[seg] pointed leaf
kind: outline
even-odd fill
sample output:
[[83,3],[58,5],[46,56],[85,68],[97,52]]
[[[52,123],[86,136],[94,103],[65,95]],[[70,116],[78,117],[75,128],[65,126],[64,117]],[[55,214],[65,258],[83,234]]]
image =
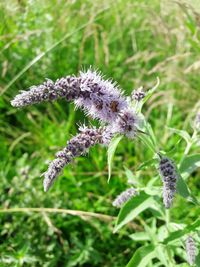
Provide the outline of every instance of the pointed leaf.
[[138,104],[138,111],[141,111],[143,106],[151,97],[154,93],[158,87],[160,83],[160,81],[158,77],[157,78],[157,82],[155,86],[149,90],[147,91],[146,95]]
[[193,155],[187,156],[183,161],[179,169],[180,172],[182,177],[184,178],[188,178],[190,174],[196,170],[196,169],[200,167],[200,154],[195,154]]
[[131,170],[126,167],[124,167],[125,169],[125,173],[128,181],[126,181],[130,184],[135,184],[135,185],[139,184],[139,182],[137,178],[132,172]]
[[198,228],[200,228],[200,221],[199,219],[194,222],[194,223],[187,226],[182,230],[178,230],[171,233],[170,232],[170,236],[166,238],[163,242],[163,244],[167,244],[171,242],[177,240],[175,239],[179,239],[185,235],[188,234],[193,231],[197,229]]
[[195,198],[196,197],[192,195],[186,183],[183,178],[179,175],[176,186],[177,186],[177,193],[181,196],[189,201],[194,203],[196,205],[200,205],[199,201]]
[[190,143],[191,141],[191,137],[190,136],[186,131],[173,128],[167,127],[170,131],[177,134],[183,138],[187,143]]
[[114,155],[117,147],[123,136],[119,135],[121,136],[118,136],[114,137],[109,145],[108,150],[108,182],[110,181],[112,168],[112,164]]
[[153,245],[149,245],[141,247],[139,249],[138,248],[129,262],[126,266],[127,267],[143,267],[147,266],[152,259],[156,257],[155,248]]
[[146,241],[150,240],[150,238],[147,234],[146,232],[139,232],[132,234],[129,236],[132,240],[137,241]]

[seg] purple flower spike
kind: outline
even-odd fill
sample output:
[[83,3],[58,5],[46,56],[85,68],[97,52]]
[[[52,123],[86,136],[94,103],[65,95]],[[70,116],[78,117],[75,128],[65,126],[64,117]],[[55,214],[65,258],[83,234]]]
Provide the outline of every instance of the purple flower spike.
[[196,255],[196,246],[194,241],[192,237],[190,236],[188,236],[186,240],[186,251],[188,259],[189,266],[190,264],[191,266],[195,263]]
[[11,101],[11,105],[15,107],[21,107],[30,105],[46,101],[52,101],[56,100],[60,98],[64,98],[68,101],[73,100],[79,97],[80,91],[79,85],[80,79],[72,76],[68,76],[65,78],[58,79],[55,83],[52,80],[48,79],[42,84],[37,86],[33,86],[27,91],[23,91],[19,94]]
[[130,188],[124,191],[119,195],[117,197],[113,202],[112,204],[114,207],[121,208],[123,205],[125,203],[131,198],[136,195],[137,195],[137,191],[133,188]]
[[160,173],[163,183],[163,200],[164,204],[167,209],[171,207],[176,190],[177,174],[175,165],[173,161],[166,157],[164,157],[160,160],[159,167]]
[[80,133],[67,142],[67,146],[56,154],[56,158],[50,163],[48,169],[44,175],[44,189],[45,193],[51,186],[56,178],[67,164],[69,164],[74,158],[84,154],[89,150],[89,148],[97,144],[98,143],[102,143],[102,130],[100,127],[99,129],[95,128],[88,128],[84,126],[80,128]]

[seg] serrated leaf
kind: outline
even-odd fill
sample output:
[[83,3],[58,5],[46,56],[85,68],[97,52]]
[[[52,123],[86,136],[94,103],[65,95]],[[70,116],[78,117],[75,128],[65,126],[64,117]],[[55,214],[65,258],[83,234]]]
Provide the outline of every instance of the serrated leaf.
[[176,240],[195,230],[200,227],[200,221],[199,219],[194,222],[194,223],[187,226],[182,230],[178,230],[171,233],[170,232],[170,236],[166,238],[163,242],[163,244],[167,244]]
[[190,136],[186,131],[173,128],[167,127],[170,131],[177,134],[183,138],[187,143],[190,143],[191,141],[191,137]]
[[156,203],[153,197],[150,196],[143,192],[140,193],[140,194],[132,198],[127,202],[124,205],[121,209],[118,216],[116,223],[115,230],[114,228],[114,233],[116,232],[122,227],[126,224],[131,221],[136,217],[142,212],[147,209],[151,207],[152,208],[156,206]]
[[136,250],[136,251],[129,262],[126,266],[127,267],[143,267],[147,266],[152,259],[156,257],[155,248],[153,245],[149,245],[141,247],[140,248]]
[[114,137],[109,145],[108,150],[107,154],[108,152],[108,182],[110,181],[112,168],[112,164],[114,155],[117,147],[119,143],[123,137],[124,136],[119,135],[121,136],[118,136]]
[[188,178],[190,174],[196,170],[196,169],[200,167],[200,154],[193,154],[195,155],[186,156],[182,163],[181,164],[180,168],[179,169],[180,172],[182,177],[184,178]]

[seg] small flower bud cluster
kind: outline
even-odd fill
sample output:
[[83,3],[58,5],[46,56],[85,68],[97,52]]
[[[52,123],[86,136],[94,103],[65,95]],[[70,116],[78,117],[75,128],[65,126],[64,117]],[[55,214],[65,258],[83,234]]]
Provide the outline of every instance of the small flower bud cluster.
[[68,100],[68,101],[76,99],[79,95],[80,94],[79,85],[80,79],[72,76],[68,76],[65,78],[58,79],[55,83],[52,80],[48,79],[42,84],[38,86],[32,86],[29,91],[23,91],[19,94],[11,101],[11,105],[15,107],[21,107],[30,105],[43,102],[46,101],[52,101],[56,100],[60,98],[64,98]]
[[172,204],[173,200],[176,190],[177,174],[175,165],[169,158],[165,157],[162,157],[159,163],[159,169],[160,173],[163,183],[163,202],[166,208],[170,208]]
[[88,150],[91,147],[97,144],[98,143],[102,143],[102,131],[101,129],[82,127],[80,129],[80,133],[67,142],[67,146],[56,154],[56,158],[50,163],[47,171],[45,172],[44,177],[44,189],[45,193],[50,187],[53,183],[55,179],[60,173],[63,170],[64,166],[71,162],[75,157],[85,154]]
[[139,88],[133,91],[131,96],[133,100],[134,100],[138,102],[142,100],[146,95],[142,87]]
[[130,188],[124,191],[119,195],[117,197],[113,202],[112,204],[114,207],[121,208],[125,202],[126,202],[131,198],[136,195],[137,195],[137,193],[135,189],[134,188]]
[[195,243],[192,237],[190,236],[188,236],[185,243],[186,247],[186,251],[188,260],[188,262],[191,266],[195,263],[196,255],[196,248]]

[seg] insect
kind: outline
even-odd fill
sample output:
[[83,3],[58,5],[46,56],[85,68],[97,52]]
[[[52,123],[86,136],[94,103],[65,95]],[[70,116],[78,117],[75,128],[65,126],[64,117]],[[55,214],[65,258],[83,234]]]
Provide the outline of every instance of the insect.
[[110,103],[110,107],[113,112],[118,112],[118,107],[119,103],[117,101],[113,101]]

